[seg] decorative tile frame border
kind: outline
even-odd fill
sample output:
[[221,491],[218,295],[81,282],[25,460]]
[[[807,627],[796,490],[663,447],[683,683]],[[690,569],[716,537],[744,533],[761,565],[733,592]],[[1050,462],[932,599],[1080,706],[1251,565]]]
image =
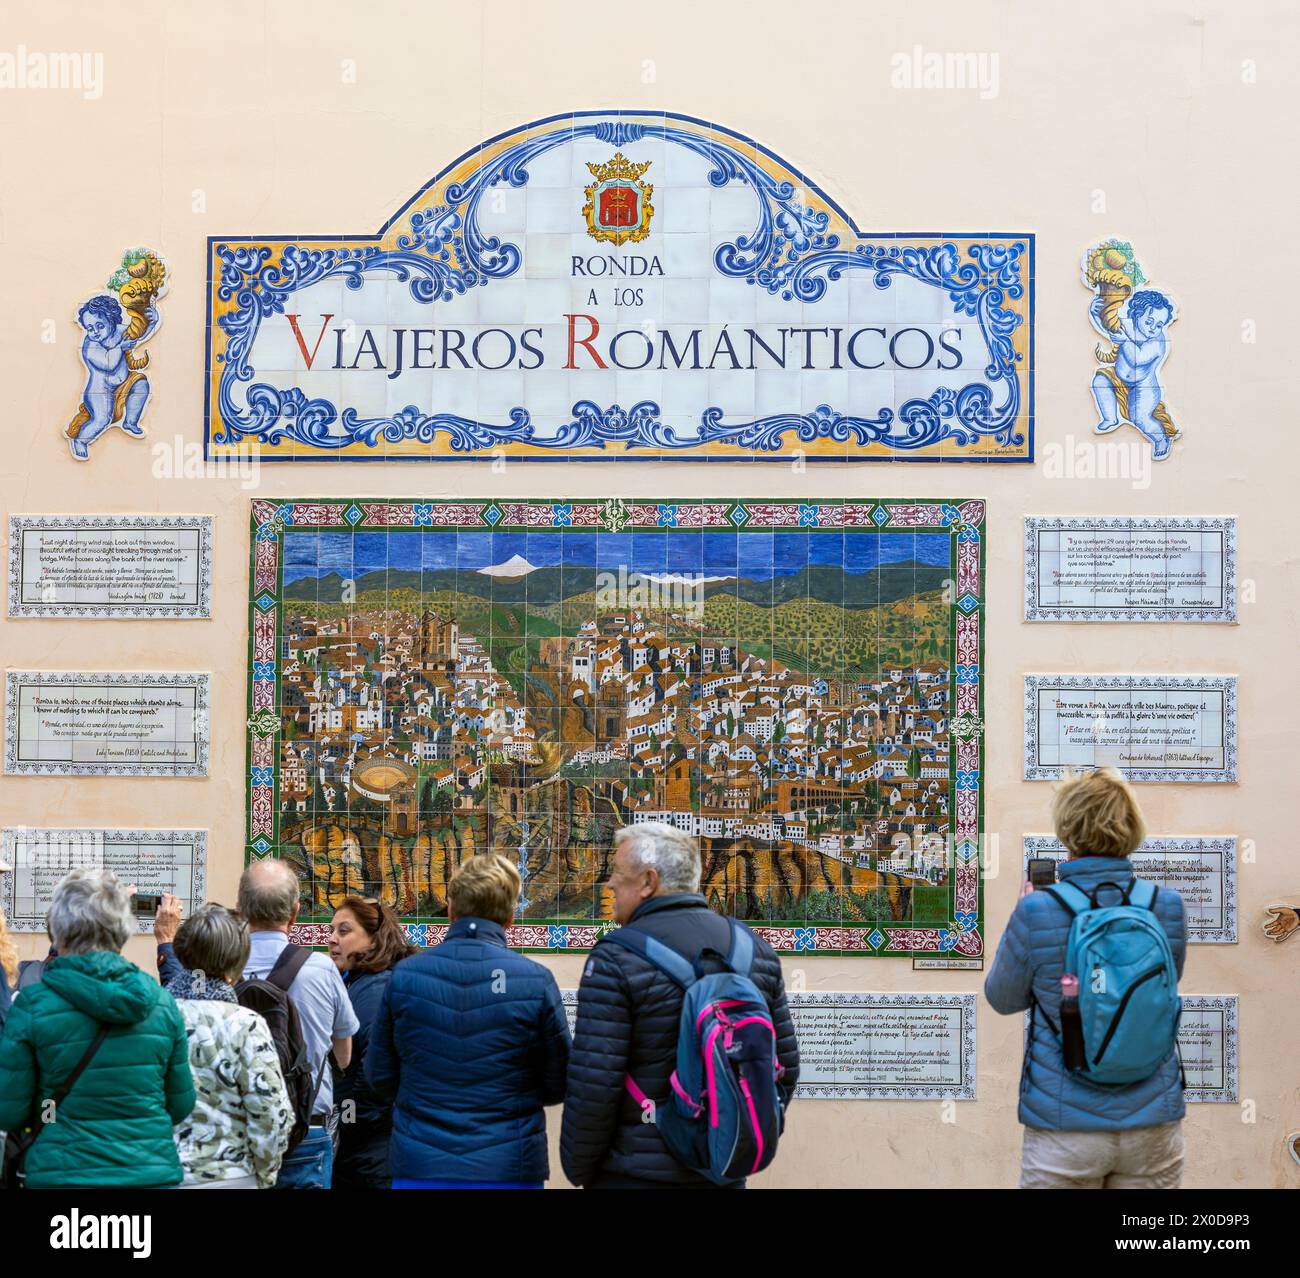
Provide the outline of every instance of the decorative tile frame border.
[[[833,500],[717,499],[677,503],[627,499],[550,501],[525,499],[431,501],[358,498],[298,500],[253,499],[251,506],[246,861],[275,854],[279,846],[280,688],[284,533],[288,528],[346,532],[414,528],[495,532],[569,528],[611,532],[674,528],[737,530],[857,529],[879,532],[925,530],[949,535],[955,582],[951,619],[950,840],[952,920],[947,927],[848,925],[754,926],[779,952],[908,957],[927,954],[983,955],[983,912],[980,857],[983,814],[985,502],[978,499],[895,501],[889,499]],[[506,930],[510,945],[530,950],[577,951],[589,949],[612,924],[559,921],[518,923]],[[412,945],[433,946],[446,937],[445,920],[407,920],[406,931]],[[292,938],[300,944],[324,945],[329,937],[326,925],[296,924]]]
[[[10,775],[77,776],[130,776],[172,778],[207,776],[210,748],[209,688],[211,675],[197,672],[120,672],[8,670],[6,677],[5,772]],[[48,687],[89,683],[162,687],[191,687],[195,690],[194,721],[195,762],[191,764],[75,763],[18,762],[17,758],[19,689],[25,684],[38,684]]]
[[[0,834],[8,863],[15,869],[0,876],[0,903],[11,928],[16,932],[44,931],[45,923],[43,917],[37,927],[26,925],[24,917],[15,914],[17,860],[13,848],[14,836],[40,836],[47,841],[54,835],[70,841],[92,843],[96,841],[150,844],[189,842],[193,848],[195,860],[190,880],[190,899],[194,908],[206,902],[207,829],[173,828],[140,830],[114,827],[6,827]],[[153,934],[153,918],[142,916],[136,920],[138,934]]]
[[1024,781],[1050,781],[1060,779],[1062,766],[1038,766],[1035,759],[1037,700],[1039,691],[1058,686],[1073,691],[1103,691],[1197,689],[1213,689],[1224,692],[1224,767],[1219,769],[1153,768],[1123,768],[1122,773],[1129,782],[1162,782],[1233,783],[1237,782],[1237,677],[1233,675],[1085,675],[1056,673],[1024,675]]
[[[1133,855],[1145,853],[1174,854],[1184,852],[1190,855],[1205,851],[1215,852],[1223,857],[1223,875],[1222,882],[1224,927],[1198,930],[1195,936],[1189,936],[1189,944],[1236,944],[1238,939],[1237,872],[1237,838],[1233,836],[1170,836],[1145,839]],[[1062,860],[1067,854],[1066,850],[1054,836],[1040,835],[1024,835],[1023,840],[1024,860],[1047,856]]]
[[[8,615],[12,618],[37,618],[60,617],[128,619],[151,618],[182,619],[210,619],[211,610],[213,517],[209,515],[78,515],[12,515],[9,522]],[[111,531],[193,529],[198,532],[196,604],[192,605],[119,604],[113,605],[53,604],[26,604],[21,601],[23,532],[56,528],[87,529],[104,528]]]
[[[1235,516],[1211,517],[1072,517],[1026,516],[1024,520],[1024,620],[1028,622],[1146,622],[1150,623],[1193,622],[1232,624],[1237,623],[1237,520]],[[1038,605],[1034,599],[1038,583],[1038,534],[1054,529],[1065,531],[1145,529],[1222,532],[1224,540],[1223,587],[1223,608],[1083,608]]]

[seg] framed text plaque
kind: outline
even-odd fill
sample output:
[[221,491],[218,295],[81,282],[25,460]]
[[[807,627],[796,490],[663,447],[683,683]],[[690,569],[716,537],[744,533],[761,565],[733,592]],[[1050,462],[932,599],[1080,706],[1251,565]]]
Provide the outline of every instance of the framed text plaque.
[[1235,782],[1237,778],[1236,677],[1219,675],[1186,676],[1029,674],[1024,678],[1025,780],[1057,780],[1064,771],[1114,766],[1133,782]]
[[[123,885],[134,884],[139,894],[148,895],[174,894],[180,898],[185,916],[206,901],[206,830],[166,829],[137,830],[88,828],[50,829],[9,828],[3,831],[5,855],[14,872],[0,876],[3,909],[13,931],[45,932],[47,912],[58,881],[73,868],[103,868],[112,870]],[[153,917],[141,916],[137,929],[142,933],[153,931]]]
[[[1237,939],[1237,838],[1229,836],[1181,836],[1149,838],[1129,857],[1134,873],[1165,888],[1177,891],[1183,899],[1189,943],[1235,943]],[[1029,835],[1024,838],[1024,858],[1049,858],[1062,862],[1068,854],[1063,846],[1052,836]]]
[[1232,517],[1149,517],[1145,518],[1029,517],[1025,519],[1025,587],[1024,616],[1026,621],[1121,622],[1236,622],[1236,519]]
[[211,613],[212,516],[153,516],[17,515],[11,517],[8,610],[10,617],[207,618]]
[[451,162],[370,233],[349,234],[322,213],[318,234],[287,237],[253,233],[209,237],[205,456],[255,455],[262,461],[428,461],[503,457],[540,460],[1033,461],[1035,236],[1026,232],[866,230],[811,180],[756,140],[710,122],[670,112],[599,110],[553,116],[500,133]]
[[203,673],[146,672],[74,672],[8,671],[7,676],[5,772],[21,775],[106,775],[194,777],[207,775],[209,674]]

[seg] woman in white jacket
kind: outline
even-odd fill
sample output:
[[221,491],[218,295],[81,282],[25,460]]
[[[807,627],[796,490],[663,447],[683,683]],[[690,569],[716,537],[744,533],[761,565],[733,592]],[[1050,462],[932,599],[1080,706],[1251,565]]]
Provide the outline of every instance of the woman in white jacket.
[[181,1188],[273,1188],[293,1125],[293,1114],[275,1046],[264,1018],[237,1003],[234,988],[249,955],[248,925],[223,906],[210,903],[181,925],[174,942],[175,956],[185,969],[165,986],[176,1000],[188,1031],[191,1067],[197,1098],[193,1113],[176,1128],[177,1147],[185,1177]]

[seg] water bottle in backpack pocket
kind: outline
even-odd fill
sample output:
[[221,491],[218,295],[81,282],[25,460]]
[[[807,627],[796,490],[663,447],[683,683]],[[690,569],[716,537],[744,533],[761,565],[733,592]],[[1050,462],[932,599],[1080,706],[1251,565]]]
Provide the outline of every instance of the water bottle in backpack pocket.
[[[1177,989],[1177,971],[1168,937],[1154,910],[1158,889],[1148,881],[1133,879],[1125,889],[1112,882],[1099,884],[1090,896],[1071,883],[1063,881],[1046,890],[1073,916],[1065,956],[1065,970],[1078,976],[1078,1012],[1084,1043],[1083,1065],[1072,1071],[1098,1084],[1123,1085],[1150,1077],[1176,1047],[1181,1004]],[[1120,904],[1099,905],[1099,894],[1108,887],[1119,894]]]
[[670,1096],[651,1102],[629,1073],[624,1085],[645,1112],[649,1106],[666,1147],[679,1162],[718,1184],[731,1184],[763,1169],[771,1163],[784,1125],[784,1103],[778,1083],[783,1071],[776,1054],[776,1033],[767,1001],[750,976],[754,952],[751,934],[733,919],[728,919],[732,934],[731,951],[725,960],[726,972],[703,972],[700,957],[694,963],[635,926],[624,926],[604,937],[649,961],[684,990],[677,1042],[676,1066],[670,1078]]

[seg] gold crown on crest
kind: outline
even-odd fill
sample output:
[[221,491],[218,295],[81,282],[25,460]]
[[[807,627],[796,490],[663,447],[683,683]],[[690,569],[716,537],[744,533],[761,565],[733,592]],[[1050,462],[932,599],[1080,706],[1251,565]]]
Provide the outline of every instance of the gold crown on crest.
[[587,167],[598,183],[615,179],[624,179],[635,181],[641,178],[653,162],[633,163],[626,159],[621,152],[617,152],[611,160],[604,164],[599,165],[588,162]]

